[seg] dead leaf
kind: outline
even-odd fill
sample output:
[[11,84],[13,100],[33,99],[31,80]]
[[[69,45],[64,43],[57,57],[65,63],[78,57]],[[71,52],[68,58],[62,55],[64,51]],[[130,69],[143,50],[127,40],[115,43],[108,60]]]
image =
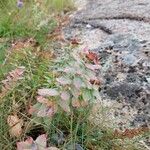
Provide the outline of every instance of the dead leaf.
[[143,133],[149,132],[149,128],[145,127],[139,127],[141,128],[127,129],[124,131],[115,130],[114,135],[116,137],[122,139],[128,138],[131,139],[135,137],[136,136],[138,136]]
[[75,38],[74,38],[72,39],[71,40],[71,44],[73,45],[77,45],[81,44],[81,41],[79,39]]
[[20,135],[21,135],[23,131],[22,128],[23,124],[23,120],[18,118],[18,116],[16,115],[9,115],[7,119],[7,122],[10,128],[9,132],[10,134],[10,136],[15,137],[20,137]]
[[24,55],[22,49],[34,47],[36,45],[36,41],[34,39],[30,38],[29,39],[17,41],[13,42],[11,46],[12,52],[11,50],[12,55],[13,53],[17,53],[18,55],[18,53],[22,55]]
[[88,59],[96,64],[99,64],[99,59],[97,54],[93,52],[91,52],[89,51],[87,55],[86,53],[86,56]]
[[90,80],[90,83],[94,85],[100,85],[101,84],[100,80]]

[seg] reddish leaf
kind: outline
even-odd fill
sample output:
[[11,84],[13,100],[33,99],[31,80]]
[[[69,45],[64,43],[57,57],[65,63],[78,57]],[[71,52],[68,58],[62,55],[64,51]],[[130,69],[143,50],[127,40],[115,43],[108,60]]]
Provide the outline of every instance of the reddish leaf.
[[88,47],[85,47],[83,50],[84,55],[85,54],[89,54],[89,50]]
[[96,85],[100,85],[101,82],[98,80],[90,80],[90,83]]
[[60,106],[65,112],[70,113],[71,109],[70,111],[69,101],[64,101],[60,100],[59,103]]
[[30,115],[32,114],[37,110],[32,106],[30,106],[28,112]]
[[29,137],[26,141],[22,142],[17,142],[17,150],[23,150],[27,149],[28,150],[32,150],[32,145],[34,141],[33,141],[32,137]]
[[50,101],[42,96],[38,96],[37,99],[38,102],[41,103],[46,104]]
[[84,87],[84,84],[82,80],[80,79],[82,78],[76,77],[75,77],[73,81],[74,86],[78,89],[81,89],[79,88]]
[[72,100],[72,106],[76,108],[80,108],[81,106],[80,101],[78,100]]
[[5,80],[2,81],[3,84],[2,91],[0,94],[0,97],[4,97],[10,89],[14,86],[16,85],[14,84],[16,84],[18,80],[22,79],[24,71],[25,71],[25,67],[19,67],[14,70],[8,73],[8,74]]
[[72,39],[71,40],[71,44],[76,45],[78,45],[82,42],[78,39],[74,38]]
[[61,96],[62,100],[69,100],[70,98],[70,93],[66,91],[65,91],[61,93]]
[[62,85],[66,85],[71,84],[71,80],[63,77],[59,77],[61,78],[57,78],[56,81],[60,83]]
[[76,108],[79,108],[88,106],[88,102],[87,101],[73,100],[72,101],[72,106]]
[[30,107],[29,112],[30,114],[35,115],[39,117],[52,117],[57,111],[57,105],[53,102],[49,101],[49,102],[46,103],[48,104],[44,104],[38,103],[33,106]]
[[93,52],[88,52],[90,53],[86,54],[86,56],[89,60],[94,62],[95,64],[99,64],[99,60],[97,54]]
[[16,115],[9,115],[7,119],[7,122],[10,127],[10,128],[9,132],[12,137],[19,137],[22,133],[23,132],[22,128],[23,124],[23,120],[18,118],[18,116]]
[[44,134],[42,135],[41,135],[38,137],[37,138],[35,141],[35,142],[38,146],[40,150],[41,147],[41,149],[44,148],[46,148],[47,142],[47,136],[48,135]]
[[35,141],[31,138],[33,137],[30,137],[26,140],[23,142],[18,142],[17,145],[17,150],[48,150],[52,147],[48,147],[46,146],[47,144],[47,137],[44,133],[43,135],[41,135],[38,137],[37,138]]
[[122,139],[129,138],[130,139],[136,137],[134,136],[139,136],[141,134],[145,133],[149,131],[149,128],[145,127],[139,127],[141,128],[127,129],[125,131],[121,131],[115,130],[114,135],[116,137]]
[[39,117],[50,117],[54,115],[54,111],[52,107],[47,107],[49,106],[42,105],[40,109],[38,110],[37,115]]
[[41,96],[58,96],[59,94],[59,92],[55,89],[48,89],[44,88],[46,89],[40,89],[38,90],[38,94]]

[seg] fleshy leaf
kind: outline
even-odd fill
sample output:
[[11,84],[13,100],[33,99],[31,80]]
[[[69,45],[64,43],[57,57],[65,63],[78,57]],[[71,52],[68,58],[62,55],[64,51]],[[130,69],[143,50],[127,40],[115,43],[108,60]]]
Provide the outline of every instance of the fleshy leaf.
[[58,96],[59,94],[59,92],[55,89],[49,89],[43,88],[45,89],[40,89],[38,90],[38,94],[41,96]]
[[52,150],[51,147],[46,147],[47,143],[47,137],[44,133],[43,135],[41,135],[38,137],[37,138],[34,142],[32,138],[33,137],[30,137],[26,140],[22,142],[18,142],[17,145],[17,150]]
[[39,103],[47,104],[49,100],[41,96],[39,96],[38,95],[37,100]]
[[80,90],[79,90],[74,87],[74,88],[71,89],[71,94],[76,98],[78,98],[80,95]]
[[51,117],[57,112],[57,108],[55,104],[52,102],[47,103],[49,104],[44,104],[38,103],[33,106],[30,107],[29,112],[30,114],[35,115],[39,117]]
[[82,94],[84,100],[87,101],[91,100],[92,98],[91,91],[89,90],[84,90]]
[[78,100],[72,100],[72,106],[76,108],[82,107],[81,106],[80,101]]
[[48,107],[44,105],[42,105],[37,113],[37,116],[40,117],[52,116],[53,114],[53,109],[50,107]]
[[41,135],[38,137],[37,138],[35,141],[35,142],[38,146],[38,149],[41,150],[46,150],[47,136],[48,135],[45,134]]
[[71,80],[67,78],[63,77],[59,77],[61,78],[57,78],[56,81],[62,85],[67,85],[71,84]]
[[26,141],[21,142],[17,142],[17,150],[32,150],[32,145],[33,147],[34,142],[32,138],[33,137],[29,137]]
[[33,106],[30,106],[28,113],[33,115],[37,113],[37,112],[40,108],[42,104],[41,103],[37,103]]
[[84,107],[88,106],[88,102],[87,101],[73,100],[72,101],[72,106],[76,108]]
[[84,84],[82,80],[80,79],[82,78],[76,77],[75,77],[73,81],[74,86],[78,89],[81,89],[79,88],[84,87]]
[[60,106],[65,112],[70,113],[71,109],[70,111],[69,101],[64,101],[60,100],[59,103]]
[[61,94],[61,99],[64,100],[69,100],[70,98],[70,93],[66,91],[63,91]]

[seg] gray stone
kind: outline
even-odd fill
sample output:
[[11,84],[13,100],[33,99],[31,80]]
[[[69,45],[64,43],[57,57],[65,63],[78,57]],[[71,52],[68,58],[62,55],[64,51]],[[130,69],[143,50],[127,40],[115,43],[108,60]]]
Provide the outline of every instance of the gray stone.
[[[101,86],[101,93],[105,99],[116,100],[120,98],[120,96],[124,98],[127,104],[130,104],[132,107],[137,109],[140,113],[135,116],[134,122],[134,126],[146,124],[150,124],[150,118],[149,120],[150,112],[149,113],[150,105],[150,78],[149,80],[150,72],[150,0],[87,0],[83,0],[86,1],[86,5],[81,9],[73,16],[71,25],[65,28],[65,32],[68,38],[75,37],[81,39],[84,44],[78,49],[81,49],[87,47],[98,52],[101,64],[101,70],[100,74],[104,82]],[[78,0],[82,6],[82,0]]]

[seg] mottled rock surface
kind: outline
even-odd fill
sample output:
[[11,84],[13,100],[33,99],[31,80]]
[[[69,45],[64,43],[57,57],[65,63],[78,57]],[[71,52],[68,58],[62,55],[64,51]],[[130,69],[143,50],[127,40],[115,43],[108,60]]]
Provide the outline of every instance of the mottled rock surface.
[[[131,126],[150,126],[150,1],[148,0],[84,0],[84,1],[77,0],[77,4],[79,7],[78,11],[72,16],[72,20],[70,24],[64,31],[67,38],[77,37],[83,41],[83,45],[79,47],[81,49],[87,46],[92,50],[96,51],[99,56],[101,64],[101,69],[100,73],[102,77],[103,81],[103,85],[101,85],[101,89],[100,93],[103,98],[103,101],[108,100],[112,101],[116,101],[123,104],[122,107],[115,111],[115,115],[118,116],[118,115],[123,116],[128,113],[130,117],[132,114],[128,112],[134,112],[132,119],[128,120]],[[80,7],[79,4],[82,6],[83,1],[84,2],[84,7]]]

